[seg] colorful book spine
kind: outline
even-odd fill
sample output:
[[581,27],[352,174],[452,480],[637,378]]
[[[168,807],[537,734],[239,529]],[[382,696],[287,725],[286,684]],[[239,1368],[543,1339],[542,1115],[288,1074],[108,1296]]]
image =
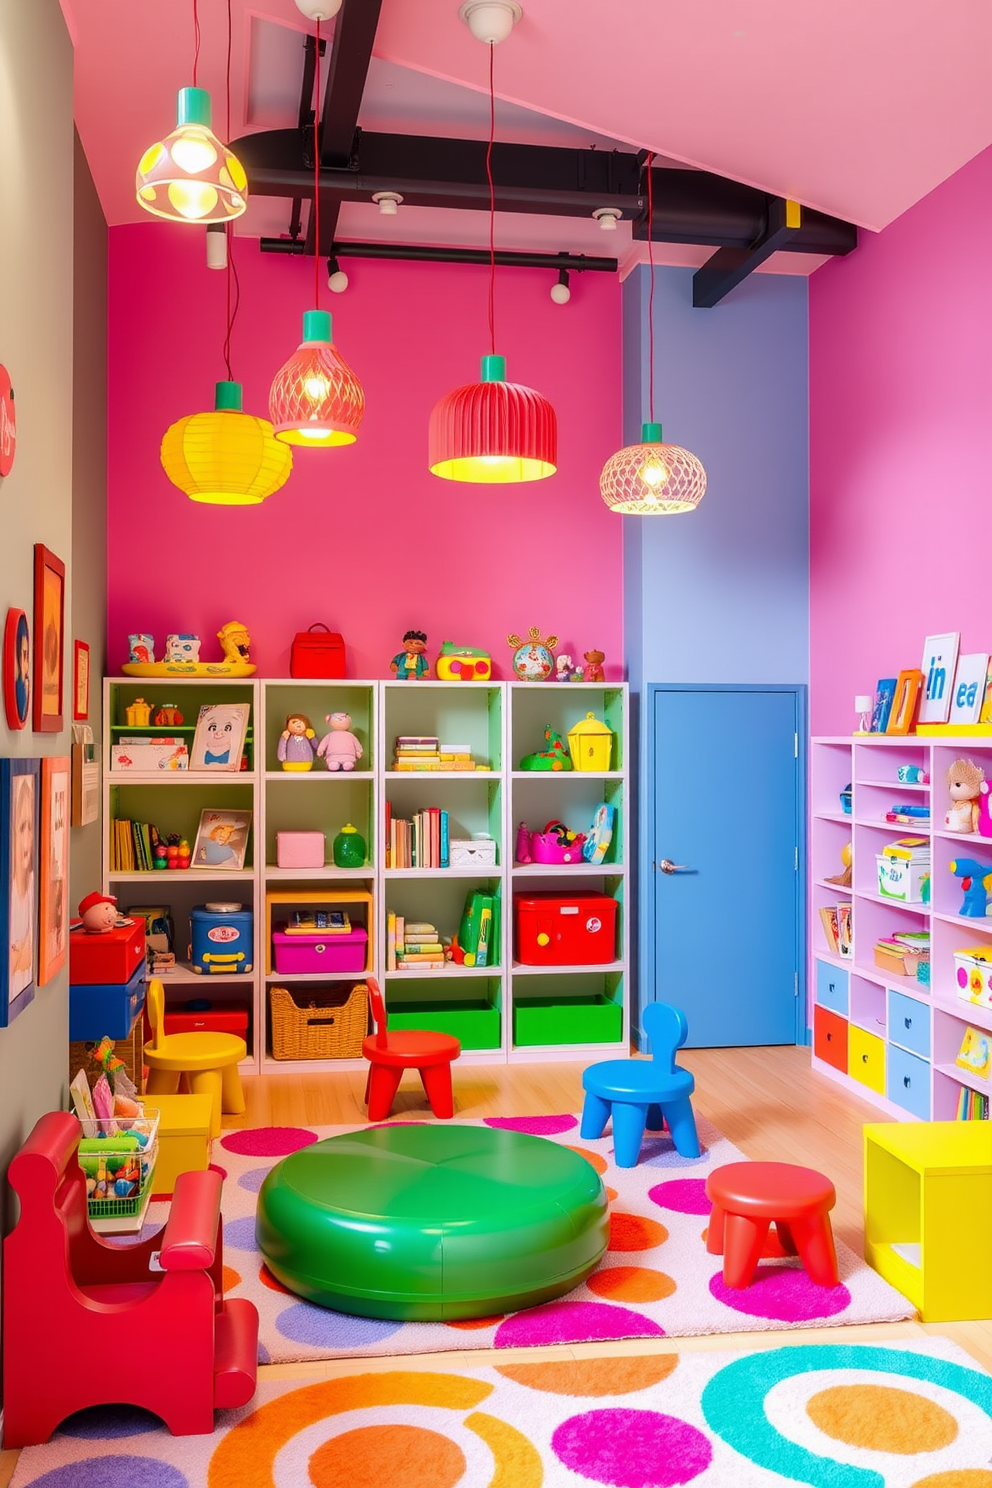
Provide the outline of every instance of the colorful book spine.
[[447,810],[441,810],[439,822],[439,867],[446,868],[450,867],[449,850],[449,819]]

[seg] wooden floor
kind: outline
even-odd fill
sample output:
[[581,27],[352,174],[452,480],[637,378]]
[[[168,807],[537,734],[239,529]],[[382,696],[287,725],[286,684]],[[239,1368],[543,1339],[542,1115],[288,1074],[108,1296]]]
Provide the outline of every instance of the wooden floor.
[[[821,1169],[833,1179],[839,1196],[833,1219],[837,1235],[860,1254],[863,1245],[861,1128],[864,1122],[881,1120],[878,1110],[811,1071],[809,1049],[778,1048],[683,1051],[679,1060],[696,1075],[695,1107],[752,1159],[791,1161]],[[952,1339],[992,1372],[992,1320],[953,1324],[892,1323],[680,1339],[638,1340],[536,1349],[462,1352],[403,1357],[403,1369],[466,1368],[495,1361],[531,1360],[678,1351],[767,1348],[816,1341],[886,1341],[938,1334]],[[532,1115],[581,1110],[581,1064],[454,1066],[455,1116]],[[266,1076],[245,1080],[247,1109],[243,1118],[224,1118],[225,1129],[270,1124],[301,1125],[357,1124],[364,1121],[364,1073],[316,1074],[309,1076]],[[354,1371],[358,1360],[261,1366],[260,1377],[327,1378]],[[394,1105],[393,1116],[424,1111],[423,1092],[416,1077],[407,1075]],[[17,1453],[0,1451],[0,1488],[6,1488]],[[391,1358],[361,1360],[365,1372],[395,1368]]]

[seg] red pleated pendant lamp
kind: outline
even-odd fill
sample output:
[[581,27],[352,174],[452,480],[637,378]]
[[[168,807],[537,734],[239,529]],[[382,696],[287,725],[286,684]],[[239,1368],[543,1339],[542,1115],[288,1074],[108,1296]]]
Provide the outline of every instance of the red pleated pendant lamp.
[[557,468],[557,419],[551,403],[534,389],[506,381],[505,358],[495,352],[494,309],[495,250],[494,245],[495,196],[490,159],[494,140],[494,90],[493,61],[495,44],[509,34],[522,11],[512,0],[465,0],[460,13],[478,39],[489,45],[490,132],[486,163],[490,197],[490,267],[489,306],[490,354],[482,356],[481,381],[462,386],[441,398],[432,411],[429,427],[429,469],[443,479],[482,484],[522,483],[553,476]]

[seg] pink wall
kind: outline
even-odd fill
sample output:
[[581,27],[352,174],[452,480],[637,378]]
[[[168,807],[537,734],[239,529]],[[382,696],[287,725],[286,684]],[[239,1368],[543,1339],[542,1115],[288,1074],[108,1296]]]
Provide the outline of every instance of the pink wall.
[[[220,655],[214,632],[232,616],[248,624],[260,675],[288,675],[291,636],[319,618],[345,635],[350,676],[384,676],[406,628],[425,629],[434,652],[443,639],[492,648],[498,675],[507,676],[506,634],[536,625],[561,636],[561,650],[604,649],[608,676],[622,676],[622,523],[602,505],[597,483],[600,466],[621,442],[621,291],[614,275],[573,275],[571,304],[557,308],[548,297],[553,276],[545,271],[496,270],[497,349],[507,356],[509,378],[535,386],[555,404],[559,423],[559,473],[546,482],[498,489],[447,483],[430,475],[426,465],[428,414],[439,395],[479,376],[479,356],[487,350],[487,271],[476,267],[347,261],[352,286],[340,297],[321,287],[321,306],[333,312],[336,343],[364,382],[368,408],[358,443],[337,451],[297,451],[288,485],[258,508],[215,508],[191,503],[167,481],[157,458],[162,434],[175,418],[212,406],[214,381],[223,375],[225,277],[205,269],[203,232],[154,223],[110,231],[108,669],[126,660],[128,631],[150,631],[161,649],[167,631],[188,630],[204,637],[204,660]],[[265,414],[270,378],[300,340],[303,310],[312,306],[314,261],[264,255],[247,239],[236,248],[242,296],[233,345],[234,377],[244,383],[246,411]]]
[[992,650],[992,610],[980,557],[987,528],[992,480],[989,431],[992,419],[992,151],[983,152],[876,237],[864,234],[858,251],[816,270],[810,285],[811,517],[811,719],[814,733],[851,732],[854,694],[872,691],[877,679],[920,664],[925,635],[960,630],[962,652]]

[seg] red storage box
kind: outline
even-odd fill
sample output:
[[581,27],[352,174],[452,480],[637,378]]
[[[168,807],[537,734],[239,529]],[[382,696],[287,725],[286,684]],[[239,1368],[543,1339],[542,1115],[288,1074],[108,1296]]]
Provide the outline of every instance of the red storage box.
[[281,926],[272,932],[275,972],[282,974],[296,974],[317,975],[341,972],[360,972],[366,969],[367,933],[363,927],[355,927],[346,934],[330,934],[323,932],[308,934],[288,934]]
[[71,985],[123,984],[129,982],[139,965],[143,964],[145,956],[145,921],[139,917],[132,925],[97,934],[89,933],[77,927],[79,922],[72,926],[69,940],[70,962],[70,981]]
[[319,622],[310,626],[308,631],[297,634],[292,642],[290,664],[290,675],[294,678],[323,679],[342,679],[346,676],[345,663],[345,647],[341,633],[331,632],[327,626]]
[[515,896],[515,957],[521,964],[543,966],[560,965],[564,966],[597,965],[612,962],[616,956],[616,922],[617,902],[608,895],[597,893],[568,895],[548,892]]
[[183,1008],[167,1009],[164,1016],[164,1031],[166,1035],[202,1031],[230,1033],[247,1040],[249,1013],[247,1003],[225,1003],[215,1005],[205,1010],[194,1011]]

